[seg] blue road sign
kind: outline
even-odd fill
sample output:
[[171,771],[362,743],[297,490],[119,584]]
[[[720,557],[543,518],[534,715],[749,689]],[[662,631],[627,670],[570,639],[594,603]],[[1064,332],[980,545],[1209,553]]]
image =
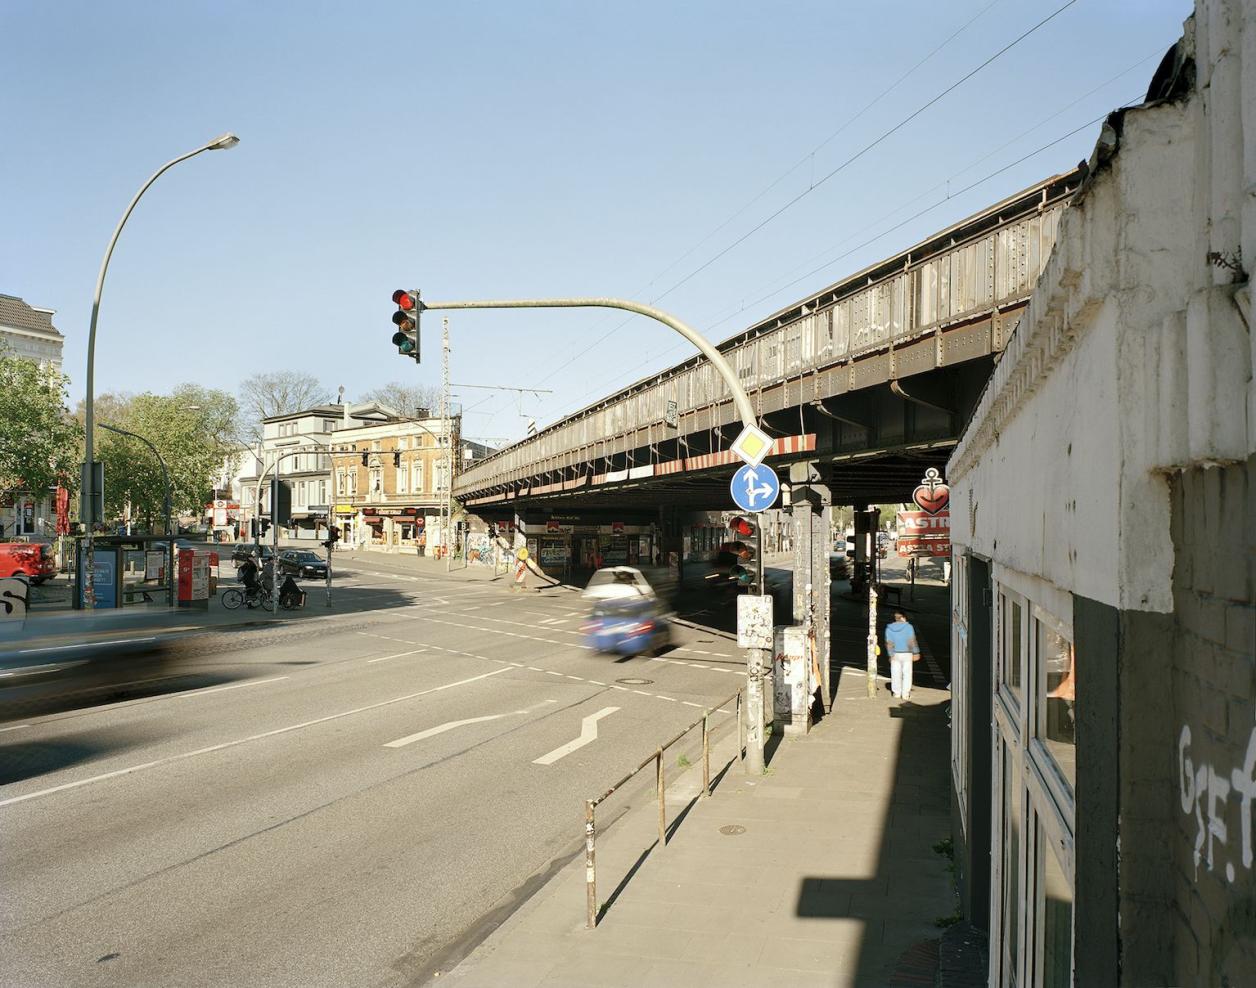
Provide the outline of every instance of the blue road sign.
[[737,507],[747,512],[759,512],[770,508],[776,501],[780,491],[779,481],[774,471],[768,466],[760,464],[756,466],[747,464],[738,469],[733,478],[730,487],[733,500]]

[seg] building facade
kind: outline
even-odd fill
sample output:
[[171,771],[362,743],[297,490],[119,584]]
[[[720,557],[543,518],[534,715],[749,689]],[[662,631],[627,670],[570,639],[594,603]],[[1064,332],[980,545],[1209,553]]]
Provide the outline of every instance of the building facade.
[[[334,437],[331,455],[334,474],[334,513],[345,546],[426,553],[441,544],[445,513],[449,508],[450,474],[468,450],[460,450],[460,419],[454,417],[448,430],[440,418],[402,419],[338,430]],[[455,451],[461,451],[459,456],[451,455],[451,442]]]
[[989,932],[991,985],[1240,985],[1256,978],[1256,865],[1252,854],[1256,789],[1256,629],[1253,584],[1256,555],[1256,398],[1250,276],[1256,241],[1256,7],[1229,0],[1199,0],[1183,36],[1155,73],[1144,104],[1109,117],[1083,183],[1062,219],[1053,254],[948,468],[954,558],[952,760],[957,870],[966,917]]
[[262,441],[250,464],[255,473],[236,478],[241,487],[240,520],[246,533],[252,518],[270,519],[270,478],[277,474],[292,487],[291,524],[280,531],[283,538],[315,540],[326,539],[327,521],[333,484],[331,450],[334,432],[351,430],[364,424],[394,421],[400,417],[396,411],[377,402],[353,404],[326,404],[263,420]]
[[[60,372],[62,365],[64,338],[51,322],[56,310],[34,307],[17,297],[0,293],[0,351],[35,362]],[[53,538],[56,531],[56,490],[8,492],[0,496],[0,526],[3,537]]]
[[20,298],[0,293],[0,349],[6,349],[14,354],[60,370],[62,365],[64,338],[51,322],[56,310],[33,307]]

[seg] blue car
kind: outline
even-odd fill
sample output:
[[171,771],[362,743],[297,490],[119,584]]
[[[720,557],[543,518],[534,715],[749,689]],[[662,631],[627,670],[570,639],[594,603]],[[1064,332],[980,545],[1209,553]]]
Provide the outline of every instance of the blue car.
[[671,627],[656,598],[639,597],[635,599],[616,599],[597,603],[583,628],[588,644],[597,651],[622,655],[655,654],[671,645]]

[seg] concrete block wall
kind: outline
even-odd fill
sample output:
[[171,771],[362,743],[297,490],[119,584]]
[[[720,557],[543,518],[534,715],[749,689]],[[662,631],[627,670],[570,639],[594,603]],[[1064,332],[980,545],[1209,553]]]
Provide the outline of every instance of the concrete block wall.
[[1192,467],[1171,478],[1172,538],[1177,562],[1173,572],[1174,623],[1168,684],[1172,700],[1172,721],[1162,727],[1173,738],[1170,846],[1172,855],[1171,926],[1174,962],[1172,984],[1250,985],[1256,971],[1256,818],[1256,604],[1256,455],[1228,466]]

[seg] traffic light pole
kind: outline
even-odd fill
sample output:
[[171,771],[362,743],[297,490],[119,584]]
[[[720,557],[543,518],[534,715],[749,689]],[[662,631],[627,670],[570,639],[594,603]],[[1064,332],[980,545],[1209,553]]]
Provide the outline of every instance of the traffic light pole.
[[[495,300],[420,302],[419,309],[448,310],[540,308],[614,308],[646,316],[666,325],[694,345],[718,372],[729,390],[733,402],[745,428],[757,430],[757,417],[752,404],[735,371],[722,354],[703,336],[682,321],[659,309],[629,300],[600,297],[520,300]],[[749,680],[747,711],[751,726],[747,734],[747,770],[763,773],[763,734],[764,712],[763,683],[764,649],[749,649],[747,657],[747,669]],[[450,511],[452,517],[452,468],[447,479]],[[444,380],[446,395],[448,391],[448,373],[446,364]],[[447,319],[445,329],[445,349],[448,353]]]
[[[764,689],[764,678],[765,660],[769,661],[764,649],[752,648],[748,650],[747,714],[745,772],[755,775],[761,775],[765,772],[764,733],[765,710]],[[765,594],[762,542],[762,524],[759,520],[755,525],[755,589],[759,595]]]

